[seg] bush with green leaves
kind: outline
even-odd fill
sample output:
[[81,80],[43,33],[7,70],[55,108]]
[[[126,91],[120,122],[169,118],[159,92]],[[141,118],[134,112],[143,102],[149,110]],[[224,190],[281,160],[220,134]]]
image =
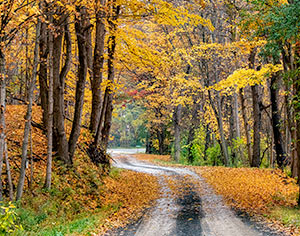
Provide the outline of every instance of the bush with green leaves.
[[21,230],[23,229],[22,226],[17,223],[17,219],[16,208],[12,203],[9,203],[7,206],[3,205],[0,206],[0,235],[4,235],[7,234],[12,233],[16,230]]

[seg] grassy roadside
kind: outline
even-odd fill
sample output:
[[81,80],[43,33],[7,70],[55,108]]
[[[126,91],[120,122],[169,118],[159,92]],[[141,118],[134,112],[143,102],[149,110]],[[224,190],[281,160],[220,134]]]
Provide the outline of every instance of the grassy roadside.
[[83,205],[79,205],[75,208],[76,200],[69,202],[70,208],[66,204],[63,195],[58,196],[52,193],[55,189],[50,192],[41,192],[34,198],[27,195],[22,205],[17,210],[18,219],[24,230],[16,232],[15,235],[41,235],[45,236],[64,235],[91,235],[92,233],[101,234],[113,227],[120,227],[126,225],[130,220],[134,220],[138,218],[144,209],[148,207],[152,204],[159,194],[159,186],[155,177],[140,173],[136,173],[131,171],[122,171],[114,168],[110,175],[103,179],[102,191],[99,195],[99,199],[101,204],[93,209],[88,209]]
[[147,161],[161,165],[165,165],[189,168],[206,179],[206,180],[214,189],[216,193],[223,196],[227,204],[241,212],[245,212],[249,215],[268,222],[273,226],[279,228],[292,235],[300,235],[300,209],[296,207],[298,194],[298,186],[295,180],[289,177],[280,170],[249,168],[237,168],[213,167],[187,166],[175,163],[169,156],[165,156],[141,154],[136,154],[135,157],[140,160]]

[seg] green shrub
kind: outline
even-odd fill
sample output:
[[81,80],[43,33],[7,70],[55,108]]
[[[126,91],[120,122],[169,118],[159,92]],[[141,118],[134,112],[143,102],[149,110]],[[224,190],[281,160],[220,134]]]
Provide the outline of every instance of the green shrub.
[[1,207],[0,205],[0,235],[3,235],[14,232],[16,230],[23,230],[22,226],[16,223],[17,219],[16,208],[12,203],[10,203],[6,206],[2,205]]

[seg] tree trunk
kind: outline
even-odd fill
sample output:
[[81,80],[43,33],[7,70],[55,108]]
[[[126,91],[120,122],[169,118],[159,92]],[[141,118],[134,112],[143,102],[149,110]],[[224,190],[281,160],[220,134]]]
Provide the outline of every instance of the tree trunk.
[[6,99],[6,78],[5,57],[2,46],[0,40],[0,107],[1,105],[0,114],[0,200],[1,202],[3,198],[2,195],[2,171],[4,154],[5,136],[6,123],[5,122]]
[[[69,155],[68,148],[68,143],[66,135],[64,123],[65,117],[64,91],[65,89],[65,79],[70,67],[71,57],[71,38],[68,24],[69,24],[68,20],[66,16],[62,16],[58,21],[54,21],[54,25],[58,26],[59,32],[54,38],[53,47],[53,87],[54,107],[53,111],[54,129],[54,139],[53,143],[57,146],[57,153],[58,157],[68,165],[72,165],[72,160]],[[63,35],[63,31],[65,32],[64,37],[66,44],[66,54],[65,63],[62,69],[60,70],[61,66],[62,48]],[[62,26],[60,22],[64,22]]]
[[7,143],[5,142],[4,146],[5,150],[4,151],[6,167],[7,176],[9,189],[9,197],[10,201],[13,201],[13,186],[11,172],[10,165],[8,157]]
[[[49,47],[48,45],[49,51],[49,58],[48,62],[49,72],[49,77],[48,104],[47,103],[48,110],[48,114],[47,133],[47,164],[46,175],[45,186],[48,190],[49,189],[51,188],[52,168],[52,154],[53,144],[52,146],[53,140],[53,89],[53,37],[52,32],[49,36]],[[52,22],[52,19],[49,21]]]
[[29,160],[30,170],[29,187],[31,190],[33,179],[34,170],[33,161],[33,153],[32,155],[33,150],[32,135],[32,126],[30,126],[29,137]]
[[48,126],[48,97],[47,73],[47,66],[48,48],[47,44],[48,38],[48,32],[47,27],[48,25],[44,22],[41,23],[41,28],[40,49],[40,62],[39,77],[40,97],[41,101],[41,105],[43,112],[43,124],[46,129]]
[[100,115],[100,119],[98,123],[98,126],[94,140],[94,146],[98,146],[101,140],[102,129],[103,119],[104,121],[107,106],[108,94],[105,92],[103,101]]
[[207,151],[209,147],[209,145],[211,142],[211,132],[209,126],[210,125],[206,125],[205,145],[204,150],[204,155],[203,155],[205,162],[207,159]]
[[[300,120],[299,116],[300,112],[299,100],[296,100],[294,105],[294,109],[296,118],[296,130],[297,134],[296,135],[297,139],[296,144],[297,153],[298,171],[298,177],[299,191],[298,202],[298,206],[300,206],[300,180],[299,176],[300,172]],[[295,89],[296,98],[299,98],[300,94],[300,76],[298,73],[298,75],[294,80],[293,82]],[[299,59],[300,58],[300,46],[298,46],[298,47],[295,54],[295,58]],[[295,70],[299,70],[300,66],[300,64],[299,60],[295,63]]]
[[276,83],[278,76],[278,74],[274,74],[271,78],[270,91],[271,96],[272,114],[272,126],[273,130],[275,147],[276,153],[276,160],[279,167],[282,168],[286,157],[286,154],[283,148],[283,144],[282,137],[280,130],[281,124],[280,120],[280,116],[278,108],[277,95],[277,87]]
[[[104,61],[104,54],[105,36],[106,32],[104,19],[105,13],[102,8],[105,4],[105,0],[100,0],[100,5],[96,11],[96,25],[95,46],[94,50],[93,69],[93,76],[91,80],[92,100],[92,108],[90,122],[90,129],[93,134],[96,134],[99,123],[101,113],[102,99],[101,82],[102,84],[103,73],[102,73]],[[99,0],[96,0],[96,4],[99,4]]]
[[111,20],[109,20],[110,32],[110,36],[108,40],[108,78],[109,84],[108,84],[106,89],[105,94],[107,97],[107,104],[105,112],[105,116],[104,123],[102,131],[102,135],[101,142],[104,149],[106,151],[109,139],[109,134],[111,126],[112,115],[113,107],[113,89],[112,87],[114,82],[114,78],[115,72],[114,63],[116,44],[116,38],[117,22],[116,22],[119,16],[120,12],[120,6],[115,6],[115,1],[112,1],[113,7],[112,5],[113,11],[113,15]]
[[224,158],[224,162],[225,166],[229,166],[229,156],[226,142],[224,130],[223,125],[223,117],[221,107],[221,103],[220,98],[218,93],[217,98],[217,105],[218,113],[219,115],[217,121],[218,119],[219,128],[221,143],[221,147],[225,160]]
[[153,136],[153,133],[150,131],[147,132],[146,143],[146,153],[149,154],[153,154],[154,147],[153,146],[152,140]]
[[[254,121],[253,130],[253,149],[252,156],[251,167],[259,167],[261,163],[260,150],[260,141],[261,121],[261,113],[260,106],[261,100],[259,92],[259,86],[257,85],[253,85],[255,86],[251,86],[252,97],[253,117]],[[249,68],[254,70],[255,66],[255,58],[257,49],[255,48],[251,51],[249,59]]]
[[162,130],[158,130],[157,132],[157,136],[159,144],[159,155],[164,155],[165,153],[165,143],[164,145],[165,139],[165,133],[163,128]]
[[240,126],[239,111],[238,98],[237,93],[234,93],[233,98],[233,112],[234,116],[235,134],[236,138],[239,139],[241,138],[240,130]]
[[260,150],[260,141],[261,121],[261,113],[259,103],[260,105],[260,97],[258,89],[258,85],[255,85],[251,87],[252,92],[253,108],[253,117],[254,121],[253,130],[253,154],[252,158],[251,167],[259,167],[261,163]]
[[41,23],[39,19],[36,28],[36,38],[34,52],[34,58],[33,67],[32,78],[29,86],[28,97],[28,101],[27,112],[25,120],[25,124],[23,141],[22,150],[22,156],[21,163],[20,176],[18,181],[16,201],[17,199],[17,201],[21,199],[23,192],[26,170],[27,155],[28,147],[29,135],[31,127],[32,115],[32,109],[34,93],[35,85],[36,87],[37,72],[39,60],[39,45],[40,33]]
[[190,130],[189,128],[188,138],[187,142],[188,150],[187,158],[189,163],[193,163],[194,159],[193,152],[192,154],[193,141],[195,134],[195,127],[193,126],[191,126]]
[[252,160],[251,141],[250,129],[247,116],[246,106],[245,102],[246,103],[243,93],[243,91],[241,88],[239,91],[239,94],[241,102],[241,108],[243,120],[245,133],[246,137],[246,142],[248,157],[249,163],[251,166]]
[[76,20],[75,27],[77,39],[79,56],[78,79],[76,85],[75,108],[74,117],[73,121],[72,128],[69,140],[69,155],[72,160],[76,149],[76,145],[80,134],[81,124],[82,111],[83,107],[84,99],[85,86],[88,69],[88,50],[89,44],[88,46],[89,30],[86,28],[90,27],[90,23],[88,19],[88,15],[87,11],[84,7],[80,7],[77,11],[79,16]]
[[229,165],[229,156],[226,142],[224,130],[223,125],[223,118],[221,106],[221,101],[220,96],[218,91],[216,97],[217,104],[217,108],[215,107],[213,99],[212,99],[210,91],[209,92],[209,96],[210,102],[214,111],[218,124],[219,131],[220,137],[220,141],[222,153],[223,153],[225,167]]
[[180,104],[176,106],[174,112],[174,128],[175,132],[174,137],[175,141],[174,142],[174,159],[177,163],[180,159],[181,148],[180,146],[181,136],[180,119],[181,121],[182,105]]

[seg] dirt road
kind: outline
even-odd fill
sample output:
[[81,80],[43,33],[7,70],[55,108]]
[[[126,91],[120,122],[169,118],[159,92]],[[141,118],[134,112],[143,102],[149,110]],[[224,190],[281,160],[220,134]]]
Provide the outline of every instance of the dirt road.
[[[122,158],[118,158],[121,154],[117,152],[111,153],[116,162],[114,165],[119,168],[157,175],[162,189],[162,195],[154,207],[147,212],[143,218],[124,229],[119,229],[115,232],[111,232],[110,235],[125,235],[148,236],[165,236],[163,235],[190,236],[202,235],[205,236],[259,236],[282,235],[266,228],[258,227],[258,225],[251,223],[247,219],[238,217],[232,210],[223,203],[222,197],[216,195],[210,186],[200,177],[188,169],[159,166],[136,160],[131,154],[122,154]],[[181,188],[184,188],[181,195],[173,194],[167,180],[169,177],[174,178],[176,182],[185,181]],[[187,183],[186,176],[188,176],[191,181]],[[195,182],[201,186],[195,186]]]

